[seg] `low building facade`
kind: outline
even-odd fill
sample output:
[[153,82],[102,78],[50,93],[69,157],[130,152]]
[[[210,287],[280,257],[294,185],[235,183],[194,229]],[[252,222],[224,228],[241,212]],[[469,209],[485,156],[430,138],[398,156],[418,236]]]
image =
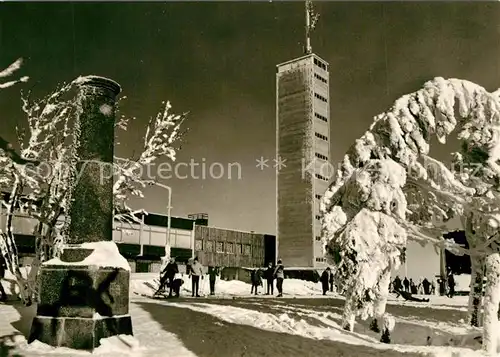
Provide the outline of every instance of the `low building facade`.
[[206,226],[196,225],[194,230],[195,242],[195,252],[201,264],[205,266],[234,267],[262,267],[266,265],[264,247],[265,249],[265,235],[252,232],[246,232]]
[[[113,239],[117,244],[121,254],[128,260],[131,266],[132,272],[159,272],[161,268],[161,259],[165,254],[166,241],[170,240],[170,255],[175,258],[181,265],[186,263],[191,258],[198,257],[203,266],[248,267],[260,267],[265,264],[266,248],[268,246],[268,256],[275,247],[275,237],[270,235],[258,234],[251,232],[243,232],[206,226],[209,220],[205,217],[192,219],[179,217],[170,217],[170,231],[168,227],[168,216],[155,213],[140,214],[136,215],[141,223],[126,223],[116,220],[113,226]],[[38,221],[19,211],[13,218],[13,229],[20,258],[20,264],[29,266],[35,254],[35,239],[34,232]],[[6,222],[5,209],[0,214],[0,229],[5,232]]]

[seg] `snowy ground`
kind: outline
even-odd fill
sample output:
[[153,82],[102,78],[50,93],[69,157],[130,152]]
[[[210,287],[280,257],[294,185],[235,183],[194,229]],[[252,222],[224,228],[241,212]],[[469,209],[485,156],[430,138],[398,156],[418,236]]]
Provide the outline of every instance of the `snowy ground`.
[[[379,336],[368,329],[368,322],[359,321],[353,333],[340,329],[340,319],[342,311],[342,299],[333,295],[322,297],[319,284],[287,279],[284,284],[285,296],[281,299],[264,296],[250,296],[250,285],[237,281],[218,281],[216,298],[191,299],[188,280],[183,287],[182,295],[189,297],[166,301],[149,299],[141,294],[150,295],[152,291],[143,283],[155,279],[157,274],[133,274],[131,285],[131,301],[130,310],[133,318],[135,338],[125,337],[108,339],[92,354],[102,356],[124,355],[149,357],[186,356],[210,357],[229,356],[315,356],[319,355],[340,356],[439,356],[460,357],[479,356],[480,343],[473,339],[481,333],[463,327],[467,297],[447,298],[432,296],[430,303],[409,303],[392,297],[387,310],[396,317],[397,325],[390,345],[378,343]],[[65,356],[92,355],[86,352],[52,348],[40,343],[27,345],[24,336],[28,333],[34,308],[24,308],[14,303],[0,305],[0,334],[1,338],[0,356]],[[208,293],[208,282],[205,278],[201,284],[203,294]],[[431,336],[431,346],[427,346],[427,336]]]

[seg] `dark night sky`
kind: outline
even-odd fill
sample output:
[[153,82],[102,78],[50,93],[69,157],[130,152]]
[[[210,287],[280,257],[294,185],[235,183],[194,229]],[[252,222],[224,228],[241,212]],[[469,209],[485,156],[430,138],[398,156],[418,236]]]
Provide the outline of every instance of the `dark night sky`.
[[[178,162],[218,162],[226,166],[232,162],[240,162],[242,179],[179,179],[165,180],[173,189],[173,214],[179,216],[197,212],[208,212],[212,226],[275,233],[275,181],[272,167],[261,171],[255,167],[255,160],[262,156],[273,159],[275,150],[275,65],[302,55],[304,11],[302,2],[277,2],[229,3],[206,2],[198,3],[0,3],[0,69],[21,57],[26,60],[20,74],[32,77],[22,88],[32,88],[37,95],[44,95],[62,81],[69,81],[79,75],[95,74],[112,78],[121,84],[127,99],[124,112],[139,118],[120,139],[127,144],[118,148],[117,155],[126,156],[139,149],[146,120],[156,112],[163,100],[171,100],[175,112],[191,112],[186,125],[190,131],[184,136]],[[359,3],[324,2],[315,4],[321,16],[312,40],[314,52],[330,63],[331,124],[332,160],[337,163],[350,144],[368,128],[373,116],[385,110],[401,95],[418,89],[425,81],[437,76],[468,79],[494,91],[499,85],[500,59],[500,3]],[[19,86],[0,91],[1,134],[10,140],[14,139],[14,127],[24,120],[19,109]],[[148,191],[144,207],[150,211],[165,212],[166,192],[156,187]]]

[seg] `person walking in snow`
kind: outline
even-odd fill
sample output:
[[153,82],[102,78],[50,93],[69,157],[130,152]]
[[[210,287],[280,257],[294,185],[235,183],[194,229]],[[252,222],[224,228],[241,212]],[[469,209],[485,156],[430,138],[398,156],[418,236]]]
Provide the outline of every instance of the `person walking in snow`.
[[330,270],[329,277],[330,292],[334,293],[333,292],[333,290],[334,278],[333,271]]
[[412,279],[411,277],[410,280],[410,290],[411,294],[416,294],[418,293],[416,284],[415,283]]
[[329,290],[329,286],[330,276],[331,274],[330,267],[327,267],[322,274],[320,278],[320,279],[322,286],[323,295],[327,295],[326,294]]
[[170,284],[174,294],[174,297],[178,298],[179,296],[180,298],[180,289],[184,282],[182,279],[180,274],[178,273],[176,274],[175,274],[174,278]]
[[202,280],[203,278],[203,267],[199,262],[197,257],[195,257],[190,269],[190,274],[192,282],[192,297],[200,297],[199,292],[199,290],[200,276]]
[[215,295],[215,285],[217,277],[218,275],[219,277],[219,268],[210,266],[208,270],[209,279],[210,291],[210,295]]
[[283,295],[283,291],[284,271],[284,266],[282,262],[282,260],[278,260],[278,263],[275,269],[273,274],[276,278],[276,285],[278,292],[277,298],[278,297],[282,297]]
[[446,284],[445,280],[441,277],[438,279],[439,291],[439,295],[442,296],[446,295]]
[[191,272],[191,268],[194,260],[193,258],[189,258],[187,263],[186,266],[186,275],[190,276]]
[[255,293],[255,295],[258,295],[258,288],[261,284],[261,278],[260,269],[253,269],[251,273],[251,281],[252,285],[251,290],[251,294]]
[[422,280],[422,284],[424,292],[425,295],[429,295],[430,293],[430,285],[431,285],[427,278],[424,278],[423,282]]
[[391,291],[397,291],[402,290],[403,286],[402,285],[401,278],[400,280],[399,276],[396,276],[393,282],[393,290]]
[[172,257],[169,262],[164,269],[161,274],[160,283],[160,285],[158,289],[155,293],[154,295],[156,295],[161,291],[165,289],[165,285],[169,287],[169,292],[168,297],[170,298],[172,297],[173,287],[173,283],[175,275],[179,273],[178,265],[177,264],[174,257]]
[[403,284],[406,292],[410,292],[410,282],[406,276],[403,281]]
[[435,279],[432,279],[431,284],[430,293],[431,295],[435,295],[436,293],[436,284]]
[[455,282],[453,274],[450,272],[448,276],[448,296],[449,298],[453,298],[455,294]]
[[270,262],[268,265],[268,266],[264,273],[264,276],[267,282],[267,290],[266,295],[273,295],[274,289],[274,271],[273,264]]
[[7,264],[5,259],[3,255],[0,254],[0,292],[1,294],[0,301],[6,301],[7,299],[7,295],[2,284],[2,281],[5,277],[5,273],[7,269]]

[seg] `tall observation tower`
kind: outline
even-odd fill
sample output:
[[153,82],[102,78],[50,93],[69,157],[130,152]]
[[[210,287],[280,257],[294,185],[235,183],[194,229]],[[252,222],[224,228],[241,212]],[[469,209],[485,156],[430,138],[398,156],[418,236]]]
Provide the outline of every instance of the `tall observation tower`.
[[330,157],[329,78],[328,63],[312,52],[310,36],[319,16],[313,11],[312,1],[305,1],[305,43],[303,56],[277,65],[276,84],[276,126],[277,158],[281,158],[286,166],[277,171],[277,226],[278,256],[287,267],[322,267],[326,265],[320,238],[319,202],[327,188],[329,179],[328,164]]

